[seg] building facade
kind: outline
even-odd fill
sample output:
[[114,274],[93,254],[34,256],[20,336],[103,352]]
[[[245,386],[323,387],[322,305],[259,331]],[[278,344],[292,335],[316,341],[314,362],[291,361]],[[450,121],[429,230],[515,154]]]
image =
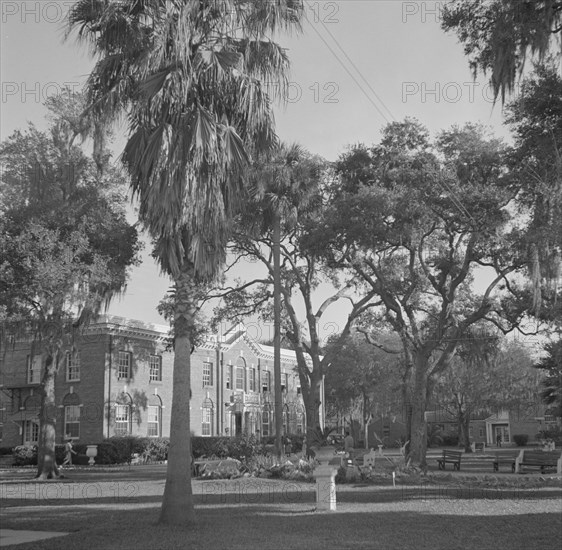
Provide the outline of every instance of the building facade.
[[[57,443],[69,437],[79,443],[98,443],[107,437],[129,435],[148,437],[169,436],[174,355],[170,343],[168,327],[104,315],[76,340],[73,349],[66,349],[55,382]],[[191,433],[204,436],[253,434],[261,438],[274,435],[274,405],[273,348],[254,342],[241,324],[222,335],[216,335],[194,350],[191,357]],[[0,378],[0,447],[37,443],[39,434],[40,383],[42,374],[41,356],[32,354],[30,340],[20,339],[2,351]],[[305,418],[294,351],[282,349],[283,433],[305,433]]]

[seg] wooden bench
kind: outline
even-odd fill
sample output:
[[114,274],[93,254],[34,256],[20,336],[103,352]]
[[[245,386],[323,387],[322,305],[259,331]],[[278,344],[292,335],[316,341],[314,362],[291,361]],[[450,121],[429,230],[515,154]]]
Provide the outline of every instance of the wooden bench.
[[493,462],[493,471],[498,472],[500,465],[504,464],[510,466],[512,473],[515,472],[516,466],[516,460],[520,453],[515,451],[515,453],[511,452],[512,453],[496,453],[495,458]]
[[453,463],[453,469],[458,471],[460,470],[460,466],[462,454],[462,451],[444,450],[443,451],[442,457],[437,459],[438,461],[438,466],[440,470],[445,470],[446,463]]
[[560,451],[551,451],[521,450],[521,451],[515,462],[515,472],[520,473],[523,466],[528,467],[538,467],[543,474],[546,468],[553,469],[555,468],[558,474],[562,474],[562,457]]

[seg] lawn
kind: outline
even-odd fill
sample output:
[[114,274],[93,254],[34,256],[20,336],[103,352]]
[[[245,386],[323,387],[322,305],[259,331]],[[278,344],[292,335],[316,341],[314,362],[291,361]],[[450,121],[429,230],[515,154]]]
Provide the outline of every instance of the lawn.
[[338,511],[330,513],[314,513],[314,485],[251,479],[193,483],[198,520],[194,526],[173,529],[156,525],[164,482],[164,469],[140,468],[111,472],[71,472],[64,482],[35,483],[28,479],[32,474],[0,483],[1,523],[3,528],[70,532],[69,536],[9,547],[15,550],[135,549],[144,548],[171,549],[337,549],[357,548],[389,550],[394,549],[413,550],[455,548],[503,549],[558,548],[562,529],[561,483],[516,487],[468,487],[453,483],[391,486],[338,485]]

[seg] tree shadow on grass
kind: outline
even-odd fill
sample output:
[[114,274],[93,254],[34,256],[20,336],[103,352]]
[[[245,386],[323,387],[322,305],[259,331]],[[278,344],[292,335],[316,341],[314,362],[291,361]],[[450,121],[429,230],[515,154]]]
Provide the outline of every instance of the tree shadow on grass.
[[223,505],[200,507],[197,511],[197,522],[191,527],[179,528],[155,525],[159,512],[158,508],[117,511],[68,507],[62,514],[60,509],[51,508],[27,515],[5,516],[2,524],[3,528],[59,531],[72,532],[66,537],[13,546],[13,550],[69,550],[94,548],[107,550],[149,548],[172,549],[237,549],[331,550],[360,549],[381,550],[416,550],[492,548],[521,549],[539,548],[550,549],[558,548],[561,525],[560,515],[554,512],[536,513],[525,513],[521,510],[513,514],[506,510],[496,513],[490,508],[489,513],[469,514],[466,510],[453,508],[447,511],[415,510],[375,510],[360,503],[342,506],[340,511],[333,513],[313,513],[310,505],[295,504],[247,505]]

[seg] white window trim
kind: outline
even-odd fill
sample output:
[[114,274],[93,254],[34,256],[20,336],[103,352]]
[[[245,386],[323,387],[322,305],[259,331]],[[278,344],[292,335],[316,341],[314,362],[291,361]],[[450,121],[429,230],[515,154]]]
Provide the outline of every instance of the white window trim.
[[[64,409],[64,433],[65,439],[69,438],[73,440],[77,440],[80,439],[81,409],[79,405],[66,405]],[[78,419],[71,422],[68,421],[68,411],[70,407],[76,407],[78,410]],[[67,428],[67,424],[78,424],[78,436],[69,435]]]
[[[77,353],[73,356],[72,352],[68,351],[66,353],[65,362],[66,382],[80,382],[81,368],[79,355]],[[71,378],[69,375],[71,368],[75,368],[78,373],[78,378]],[[76,365],[73,365],[73,359],[77,360],[76,361]]]

